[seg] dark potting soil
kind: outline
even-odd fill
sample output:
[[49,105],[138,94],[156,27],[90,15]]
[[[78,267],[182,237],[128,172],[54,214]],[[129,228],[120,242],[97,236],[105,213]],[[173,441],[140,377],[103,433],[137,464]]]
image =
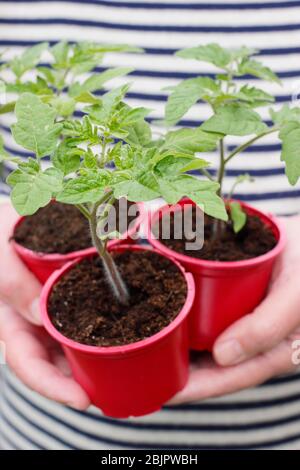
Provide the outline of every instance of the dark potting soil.
[[[162,243],[174,251],[191,257],[205,260],[226,261],[235,261],[251,259],[266,253],[272,249],[278,243],[271,228],[264,224],[259,217],[251,215],[247,215],[247,222],[241,231],[237,234],[234,233],[231,222],[221,222],[222,229],[221,236],[217,239],[212,239],[214,218],[204,215],[204,244],[202,248],[197,250],[186,250],[185,245],[188,240],[184,237],[181,239],[174,239],[174,214],[170,213],[170,234],[171,236],[169,240],[161,239]],[[196,217],[200,215],[200,210],[193,207],[192,211],[193,221],[192,225],[194,231],[196,226]]]
[[[87,220],[75,206],[54,202],[38,210],[36,214],[26,217],[16,229],[14,235],[14,240],[21,245],[36,252],[40,252],[49,254],[54,253],[65,254],[91,247],[92,243]],[[119,214],[119,201],[114,204],[116,208],[117,220],[116,224],[119,228],[119,215],[120,213],[122,218],[122,208]],[[128,216],[128,224],[135,220],[135,216]],[[129,201],[128,206],[133,205]]]
[[48,307],[49,314],[56,329],[65,336],[80,343],[97,346],[111,346],[124,345],[135,342],[151,336],[163,329],[179,314],[186,300],[187,288],[185,280],[179,269],[169,260],[155,253],[149,251],[141,252],[133,252],[127,251],[123,253],[113,253],[114,259],[130,293],[130,300],[128,306],[121,306],[111,293],[102,265],[100,258],[96,257],[86,259],[79,263],[70,271],[55,285],[49,298]]

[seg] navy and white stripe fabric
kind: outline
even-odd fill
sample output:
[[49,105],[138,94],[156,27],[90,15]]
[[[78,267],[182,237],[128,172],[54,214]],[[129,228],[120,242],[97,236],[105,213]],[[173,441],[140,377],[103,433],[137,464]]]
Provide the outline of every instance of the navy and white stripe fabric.
[[[145,55],[125,54],[112,54],[107,56],[103,67],[130,65],[135,68],[130,77],[132,87],[128,96],[129,104],[152,108],[151,120],[161,119],[167,95],[162,89],[166,86],[177,84],[181,79],[214,72],[213,68],[208,64],[184,60],[172,55],[177,49],[210,42],[217,42],[226,47],[249,46],[260,50],[260,59],[277,72],[284,86],[266,83],[259,84],[276,97],[275,108],[300,96],[300,1],[218,0],[125,0],[4,1],[0,1],[0,49],[10,47],[12,56],[21,51],[27,46],[46,40],[53,42],[64,39],[69,41],[88,40],[98,42],[125,43],[145,48]],[[98,410],[92,408],[86,413],[78,412],[49,401],[32,392],[22,385],[6,367],[2,367],[4,382],[1,389],[1,446],[6,449],[83,449],[178,448],[182,449],[225,448],[300,448],[300,374],[277,379],[257,388],[197,404],[168,408],[147,417],[120,421],[104,417]],[[230,161],[224,190],[229,190],[237,174],[247,172],[256,178],[255,183],[247,183],[239,187],[237,196],[265,210],[281,214],[296,213],[300,207],[300,188],[288,186],[284,173],[284,168],[280,158],[280,147],[276,136],[270,135],[237,158]],[[195,126],[209,116],[209,108],[200,102],[185,116],[180,125]],[[27,159],[27,154],[20,151],[10,136],[8,128],[12,118],[0,118],[0,132],[4,136],[7,149]],[[227,143],[231,148],[240,142],[240,138],[233,138]],[[217,155],[213,153],[207,156],[216,166]],[[269,118],[267,110],[261,109],[263,117],[267,123]],[[110,84],[117,85],[125,79],[116,79]],[[1,191],[8,193],[5,185],[1,183]],[[250,84],[257,85],[257,80],[251,77]],[[11,168],[5,167],[4,176]]]

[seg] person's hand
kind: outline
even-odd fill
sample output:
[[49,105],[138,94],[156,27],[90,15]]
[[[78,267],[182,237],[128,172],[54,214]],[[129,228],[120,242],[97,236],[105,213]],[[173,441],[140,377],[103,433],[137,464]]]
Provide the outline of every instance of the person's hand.
[[287,233],[287,245],[281,260],[276,267],[268,294],[261,304],[250,314],[244,317],[232,325],[217,338],[213,348],[213,358],[209,355],[199,354],[197,358],[191,365],[190,377],[187,386],[171,400],[169,404],[176,404],[195,401],[236,392],[262,383],[273,377],[287,373],[297,369],[292,360],[293,350],[292,343],[300,338],[300,216],[281,218],[281,223],[285,225]]
[[52,340],[41,326],[39,307],[39,296],[41,287],[38,281],[22,262],[14,251],[9,241],[13,226],[18,217],[11,205],[9,203],[0,205],[0,332],[0,339],[6,346],[6,359],[9,366],[23,383],[35,391],[48,398],[78,409],[86,409],[90,403],[88,397],[82,388],[72,378],[65,358],[58,344]]

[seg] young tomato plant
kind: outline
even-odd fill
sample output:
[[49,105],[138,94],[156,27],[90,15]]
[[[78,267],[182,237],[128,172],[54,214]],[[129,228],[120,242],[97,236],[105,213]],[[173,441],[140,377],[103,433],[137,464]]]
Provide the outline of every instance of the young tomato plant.
[[[182,129],[168,133],[158,141],[153,141],[150,127],[145,118],[150,110],[143,108],[131,108],[123,101],[129,86],[125,85],[108,92],[94,102],[84,108],[84,115],[82,119],[63,119],[57,122],[54,108],[43,102],[41,98],[31,93],[22,94],[15,107],[17,121],[12,127],[12,134],[18,144],[32,152],[34,156],[26,162],[17,161],[18,168],[8,177],[8,182],[12,187],[11,197],[13,205],[21,215],[31,215],[55,198],[59,202],[75,205],[88,220],[93,243],[102,259],[112,290],[119,301],[125,305],[128,301],[128,293],[124,282],[121,278],[113,259],[107,249],[107,241],[111,236],[116,237],[116,232],[103,234],[102,228],[107,224],[109,209],[116,200],[124,197],[133,202],[147,201],[160,197],[173,204],[186,195],[202,207],[204,211],[214,217],[226,220],[227,215],[222,199],[218,196],[219,184],[208,179],[204,181],[185,173],[194,168],[205,168],[209,165],[205,160],[195,157],[195,153],[214,150],[221,134],[208,132],[201,129]],[[50,157],[50,164],[46,169],[42,169],[42,159],[46,157]]]
[[[129,67],[123,67],[107,69],[100,73],[94,71],[95,67],[101,65],[106,53],[137,52],[142,52],[141,49],[126,45],[104,45],[88,42],[74,43],[60,42],[51,47],[47,41],[26,49],[21,55],[5,60],[8,51],[3,52],[0,56],[3,63],[0,68],[0,86],[7,95],[14,98],[23,93],[28,92],[39,96],[42,101],[52,106],[56,112],[57,117],[65,118],[74,114],[78,104],[87,103],[97,103],[98,100],[94,93],[100,90],[109,80],[129,74],[133,69]],[[15,98],[0,107],[0,114],[13,111],[15,106]],[[42,58],[46,59],[50,63],[42,64]],[[94,72],[87,76],[86,73]]]
[[[216,180],[219,184],[218,194],[223,198],[223,181],[227,166],[230,161],[261,138],[273,133],[279,133],[282,144],[281,160],[285,162],[285,170],[290,184],[295,185],[300,175],[300,160],[299,156],[300,136],[300,108],[291,108],[287,105],[277,112],[270,108],[270,115],[273,122],[273,126],[267,126],[255,109],[273,103],[275,98],[260,88],[248,85],[240,85],[238,78],[249,75],[263,80],[280,84],[280,80],[274,72],[252,57],[257,51],[244,47],[233,50],[223,48],[219,45],[213,43],[181,50],[175,55],[187,59],[193,59],[210,63],[219,69],[213,78],[202,76],[185,80],[175,87],[171,87],[171,92],[166,106],[165,121],[167,125],[174,125],[181,119],[194,104],[201,100],[209,104],[213,115],[200,126],[201,130],[212,134],[216,133],[221,136],[219,140],[219,166]],[[247,218],[238,202],[229,202],[230,214],[235,232],[239,232],[245,224]],[[226,136],[250,137],[230,152],[226,152]],[[222,231],[222,224],[216,220],[214,233],[215,237],[219,237]],[[248,176],[241,175],[234,185],[233,189],[242,181],[249,180]],[[205,169],[201,171],[212,179]],[[232,190],[228,197],[232,198]]]
[[[72,116],[85,104],[96,104],[101,102],[97,96],[105,84],[115,78],[125,76],[134,69],[127,67],[113,68],[98,72],[93,69],[102,64],[106,53],[141,53],[142,49],[126,45],[118,45],[98,44],[89,42],[69,43],[63,41],[51,46],[46,41],[28,48],[21,54],[13,58],[9,57],[9,49],[0,53],[0,58],[2,62],[0,66],[0,102],[0,116],[14,111],[17,97],[25,93],[30,93],[39,97],[42,102],[50,105],[53,110],[53,115],[56,122],[62,121]],[[4,149],[3,140],[0,135],[0,165],[6,160],[13,160]],[[72,165],[75,157],[67,164]],[[22,161],[16,157],[15,162]],[[48,63],[42,63],[43,58]]]

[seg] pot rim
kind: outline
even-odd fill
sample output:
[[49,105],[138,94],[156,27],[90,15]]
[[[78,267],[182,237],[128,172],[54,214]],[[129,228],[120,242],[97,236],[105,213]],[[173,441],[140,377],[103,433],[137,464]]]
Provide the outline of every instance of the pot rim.
[[[52,262],[68,262],[83,256],[87,256],[93,254],[94,250],[93,246],[64,254],[56,253],[47,253],[35,251],[25,247],[17,242],[12,238],[11,243],[17,252],[24,256],[28,259],[41,260]],[[108,246],[112,247],[119,244],[123,239],[125,240],[130,237],[135,233],[136,233],[146,217],[145,206],[143,202],[139,202],[135,204],[137,204],[140,210],[140,215],[136,218],[133,226],[123,234],[121,239],[113,239],[108,241]],[[26,216],[20,216],[14,225],[12,234],[14,235],[16,228],[22,223]]]
[[73,266],[86,257],[95,256],[98,254],[95,248],[92,253],[86,254],[75,260],[64,265],[61,269],[54,272],[48,279],[43,287],[40,299],[40,304],[41,314],[44,326],[48,333],[56,340],[64,346],[82,353],[105,356],[118,357],[130,353],[135,353],[147,347],[151,347],[165,338],[179,326],[188,315],[193,304],[195,293],[195,286],[193,276],[185,271],[183,267],[173,258],[169,258],[156,249],[139,245],[127,245],[118,245],[113,247],[109,247],[109,251],[123,251],[127,250],[136,251],[150,251],[158,254],[161,256],[166,257],[178,267],[184,277],[187,287],[187,293],[185,303],[177,316],[171,323],[154,335],[134,343],[120,346],[115,346],[101,347],[82,344],[66,337],[57,330],[50,319],[47,308],[48,300],[54,286],[64,274],[71,270]]
[[[271,250],[264,254],[256,257],[245,260],[233,261],[225,261],[205,260],[188,256],[174,251],[155,238],[152,231],[152,227],[163,214],[167,212],[172,205],[170,204],[166,204],[158,209],[150,216],[147,229],[149,243],[156,249],[167,256],[172,257],[179,261],[180,263],[203,267],[204,268],[224,269],[245,268],[261,264],[278,256],[284,248],[286,243],[286,234],[283,225],[278,218],[270,214],[267,214],[242,201],[235,199],[233,200],[239,202],[248,214],[255,214],[265,223],[271,227],[277,239],[277,244]],[[182,206],[188,203],[195,205],[197,204],[188,198],[185,198],[177,203]]]

